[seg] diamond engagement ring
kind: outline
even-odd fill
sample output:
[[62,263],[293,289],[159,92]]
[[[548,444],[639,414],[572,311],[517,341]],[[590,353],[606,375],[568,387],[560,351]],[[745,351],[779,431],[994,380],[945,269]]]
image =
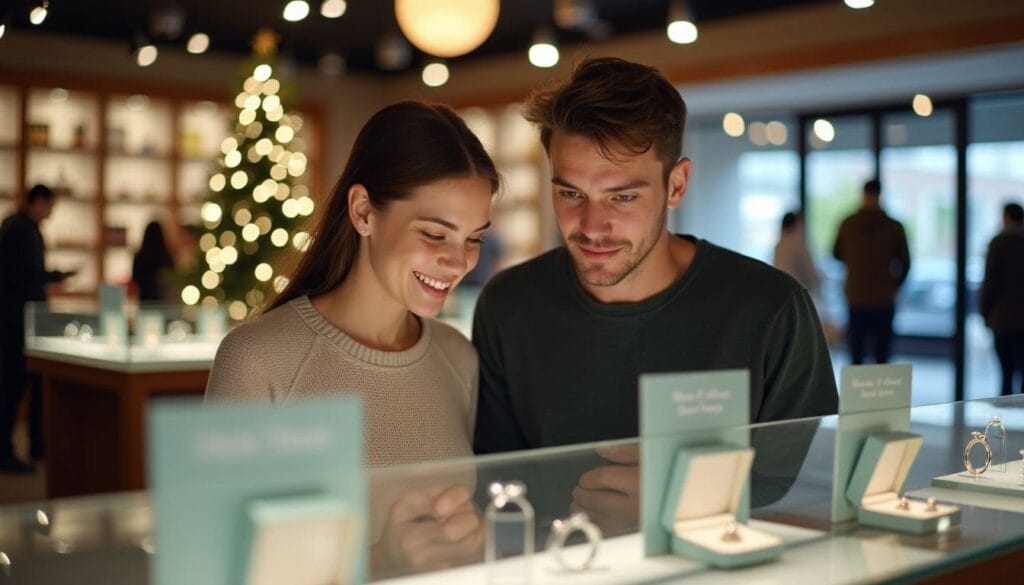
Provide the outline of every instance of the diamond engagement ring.
[[[575,513],[565,520],[555,520],[552,525],[551,533],[549,537],[548,547],[557,563],[564,568],[571,571],[580,572],[587,570],[592,564],[596,557],[602,538],[601,530],[591,522],[586,513]],[[563,555],[563,549],[567,539],[573,532],[580,532],[585,536],[588,549],[586,556],[581,562],[575,563],[566,560]]]
[[[976,431],[972,433],[972,438],[967,444],[963,453],[963,461],[966,471],[976,478],[984,473],[989,467],[992,461],[992,451],[986,434]],[[970,458],[970,454],[973,448],[980,444],[984,451],[984,462],[981,467],[975,467]]]

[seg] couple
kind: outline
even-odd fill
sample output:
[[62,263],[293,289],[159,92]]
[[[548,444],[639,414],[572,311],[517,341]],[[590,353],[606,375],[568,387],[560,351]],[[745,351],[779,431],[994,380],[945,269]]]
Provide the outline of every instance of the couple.
[[[784,273],[693,237],[672,235],[667,228],[668,210],[679,206],[686,191],[692,163],[681,155],[686,109],[678,92],[657,69],[607,57],[583,61],[567,82],[534,93],[524,111],[538,127],[551,164],[554,214],[566,245],[495,276],[482,292],[475,312],[472,346],[455,330],[432,320],[455,285],[477,263],[499,179],[493,163],[467,125],[446,107],[407,102],[389,106],[372,117],[360,133],[310,246],[287,287],[260,318],[236,328],[222,342],[211,375],[207,395],[214,399],[286,400],[341,391],[357,391],[364,403],[368,462],[376,466],[633,436],[638,432],[637,377],[644,372],[749,368],[753,418],[762,421],[835,413],[837,398],[831,364],[816,313],[806,291]],[[468,492],[454,489],[428,502],[430,514],[445,522],[465,509]],[[447,539],[469,538],[471,521],[465,531],[450,528]]]

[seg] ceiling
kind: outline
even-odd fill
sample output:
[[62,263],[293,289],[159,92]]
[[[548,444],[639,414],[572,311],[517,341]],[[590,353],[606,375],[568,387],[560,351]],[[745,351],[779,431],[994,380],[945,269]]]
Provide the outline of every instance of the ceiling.
[[[336,19],[327,19],[319,14],[320,0],[309,0],[310,15],[296,24],[284,21],[281,12],[287,0],[67,0],[49,0],[49,14],[40,28],[50,32],[125,42],[126,51],[134,32],[145,31],[161,48],[174,46],[183,49],[188,36],[197,31],[206,32],[211,38],[210,52],[249,55],[251,38],[262,26],[271,26],[280,37],[279,52],[303,64],[315,65],[325,53],[337,53],[343,56],[348,69],[381,74],[387,73],[375,63],[375,48],[380,36],[397,31],[391,0],[348,0],[345,15]],[[505,53],[525,52],[536,29],[554,26],[554,3],[589,4],[593,18],[588,26],[569,30],[557,29],[557,42],[566,46],[619,35],[664,29],[671,0],[507,0],[502,3],[497,27],[486,42],[474,52],[455,61]],[[780,9],[797,5],[840,0],[690,0],[694,21],[698,24]],[[9,10],[11,28],[32,28],[27,13],[41,0],[0,0]],[[171,37],[159,35],[159,16],[177,13],[181,32]],[[428,59],[415,51],[408,67],[415,67]]]

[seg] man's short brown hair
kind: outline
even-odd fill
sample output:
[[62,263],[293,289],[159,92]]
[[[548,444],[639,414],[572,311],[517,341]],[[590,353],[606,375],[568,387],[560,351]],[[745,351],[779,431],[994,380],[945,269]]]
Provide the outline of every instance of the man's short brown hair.
[[553,131],[585,137],[594,142],[605,157],[613,161],[618,150],[640,155],[652,148],[663,162],[666,175],[681,156],[686,114],[686,106],[680,94],[658,69],[615,58],[588,58],[577,66],[567,81],[536,90],[525,103],[524,118],[540,127],[543,146],[549,150]]

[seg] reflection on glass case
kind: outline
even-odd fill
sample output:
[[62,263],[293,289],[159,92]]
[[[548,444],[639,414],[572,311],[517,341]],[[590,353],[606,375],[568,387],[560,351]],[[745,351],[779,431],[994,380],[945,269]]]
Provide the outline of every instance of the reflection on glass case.
[[87,363],[117,369],[122,366],[132,369],[190,367],[210,367],[220,341],[227,332],[227,319],[223,309],[209,309],[201,307],[156,303],[125,304],[120,310],[105,310],[94,302],[54,301],[49,303],[30,303],[26,309],[26,349],[30,354]]
[[[638,528],[638,440],[631,439],[371,469],[368,474],[371,580],[394,579],[403,585],[480,585],[496,572],[535,584],[684,582],[690,585],[776,583],[828,582],[834,585],[903,581],[964,569],[982,574],[999,566],[992,558],[1024,550],[1024,497],[931,486],[934,477],[962,473],[966,430],[983,429],[992,416],[999,416],[1014,452],[1024,436],[1024,395],[909,408],[909,431],[896,434],[876,433],[859,458],[864,465],[849,496],[906,525],[942,509],[959,508],[958,524],[950,516],[949,530],[909,535],[900,527],[854,521],[833,525],[830,518],[838,415],[728,428],[727,432],[748,436],[750,448],[692,448],[676,457],[677,481],[667,482],[660,505],[667,501],[665,522],[685,536],[695,536],[705,518],[712,546],[753,545],[752,530],[778,536],[782,560],[730,571],[718,569],[704,554],[645,556]],[[108,585],[144,583],[153,562],[152,526],[161,524],[144,495],[129,494],[118,497],[75,498],[38,505],[0,507],[0,546],[13,582],[46,568],[49,585],[83,583],[82,570],[102,558],[109,569]],[[496,559],[497,568],[487,564],[488,506],[496,495],[505,497],[501,509],[528,495],[535,537],[531,554]],[[605,534],[595,559],[587,526],[564,520],[581,511]],[[249,448],[250,443],[227,438],[202,444],[214,455]],[[316,547],[326,541],[317,532],[287,533],[287,545]],[[523,517],[512,517],[502,542],[520,546],[525,540]],[[743,501],[736,486],[749,481],[750,518],[727,518]],[[155,323],[133,315],[133,338]],[[547,538],[555,520],[562,522],[563,533]],[[272,474],[278,467],[263,462],[260,470]],[[452,507],[436,506],[444,494]],[[997,477],[1018,474],[1016,465]],[[497,481],[502,490],[488,490]]]

